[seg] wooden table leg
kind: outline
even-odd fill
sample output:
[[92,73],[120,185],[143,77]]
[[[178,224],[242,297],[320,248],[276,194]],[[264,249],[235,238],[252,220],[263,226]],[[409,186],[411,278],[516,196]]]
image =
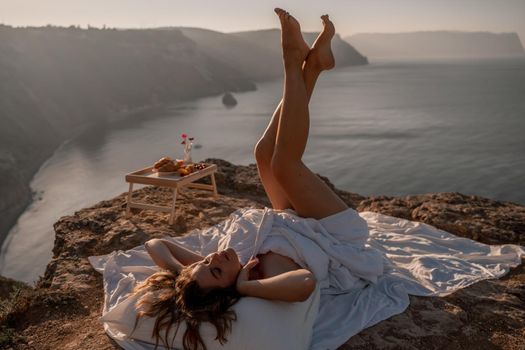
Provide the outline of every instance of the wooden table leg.
[[172,209],[169,220],[169,224],[173,224],[175,217],[175,207],[177,195],[177,192],[178,190],[176,186],[173,190],[173,196]]
[[127,218],[131,217],[131,209],[130,205],[132,196],[133,187],[133,183],[130,183],[129,186],[128,194],[127,199],[126,217]]
[[213,188],[213,194],[216,199],[218,197],[218,193],[216,183],[215,177],[213,172],[211,175],[211,180]]

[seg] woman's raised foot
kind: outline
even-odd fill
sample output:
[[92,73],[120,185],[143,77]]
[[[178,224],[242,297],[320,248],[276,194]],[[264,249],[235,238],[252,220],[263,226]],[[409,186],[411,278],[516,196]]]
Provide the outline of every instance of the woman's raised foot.
[[285,63],[300,64],[305,60],[309,53],[310,49],[307,43],[305,42],[301,32],[300,25],[298,21],[286,11],[276,7],[274,10],[279,17],[281,23],[282,33],[281,39],[283,51],[283,58]]
[[335,65],[335,60],[331,48],[331,41],[335,33],[335,28],[333,24],[327,15],[322,15],[321,19],[323,23],[323,29],[313,44],[307,59],[307,63],[313,67],[320,70],[327,70],[332,69]]

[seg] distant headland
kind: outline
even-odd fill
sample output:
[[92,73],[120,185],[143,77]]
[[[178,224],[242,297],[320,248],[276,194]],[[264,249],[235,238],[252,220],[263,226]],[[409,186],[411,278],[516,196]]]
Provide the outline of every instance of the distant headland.
[[525,52],[519,37],[516,33],[467,32],[459,31],[416,31],[418,32],[395,33],[359,33],[344,38],[356,47],[355,48],[370,58],[408,58],[412,59],[427,58],[480,58],[525,56]]

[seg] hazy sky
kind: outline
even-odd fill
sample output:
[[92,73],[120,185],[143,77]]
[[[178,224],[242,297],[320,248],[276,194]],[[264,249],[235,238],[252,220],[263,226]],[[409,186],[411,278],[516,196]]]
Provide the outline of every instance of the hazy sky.
[[317,31],[320,27],[318,16],[324,13],[330,14],[338,30],[343,36],[359,32],[391,32],[421,30],[465,30],[469,31],[518,32],[523,42],[525,38],[525,0],[322,0],[318,1],[298,0],[205,0],[62,0],[0,0],[0,23],[17,26],[54,24],[59,25],[80,25],[84,27],[88,24],[95,26],[126,27],[189,26],[206,28],[227,32],[277,27],[278,23],[272,9],[277,6],[283,7],[295,15],[300,21],[304,31]]

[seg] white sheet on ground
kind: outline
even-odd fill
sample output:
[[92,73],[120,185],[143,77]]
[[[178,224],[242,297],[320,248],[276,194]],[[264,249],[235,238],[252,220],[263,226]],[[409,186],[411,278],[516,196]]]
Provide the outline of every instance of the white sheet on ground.
[[[298,217],[293,210],[278,211],[270,209],[243,208],[234,212],[225,220],[217,225],[200,230],[194,230],[182,237],[166,237],[204,255],[231,246],[237,251],[242,263],[246,263],[252,255],[271,250],[294,259],[298,264],[311,270],[316,276],[321,292],[319,311],[316,315],[310,349],[335,349],[360,331],[405,310],[409,303],[408,294],[423,296],[443,296],[481,280],[500,277],[519,264],[525,252],[523,247],[512,245],[489,246],[472,240],[458,237],[429,225],[371,212],[356,213],[352,208],[320,220]],[[89,258],[95,270],[104,274],[105,299],[103,314],[117,305],[135,283],[143,280],[157,270],[151,263],[143,263],[149,258],[142,245],[132,250]],[[130,340],[116,340],[124,349],[141,350],[151,350],[153,345]],[[111,330],[105,325],[106,332],[113,337]]]

